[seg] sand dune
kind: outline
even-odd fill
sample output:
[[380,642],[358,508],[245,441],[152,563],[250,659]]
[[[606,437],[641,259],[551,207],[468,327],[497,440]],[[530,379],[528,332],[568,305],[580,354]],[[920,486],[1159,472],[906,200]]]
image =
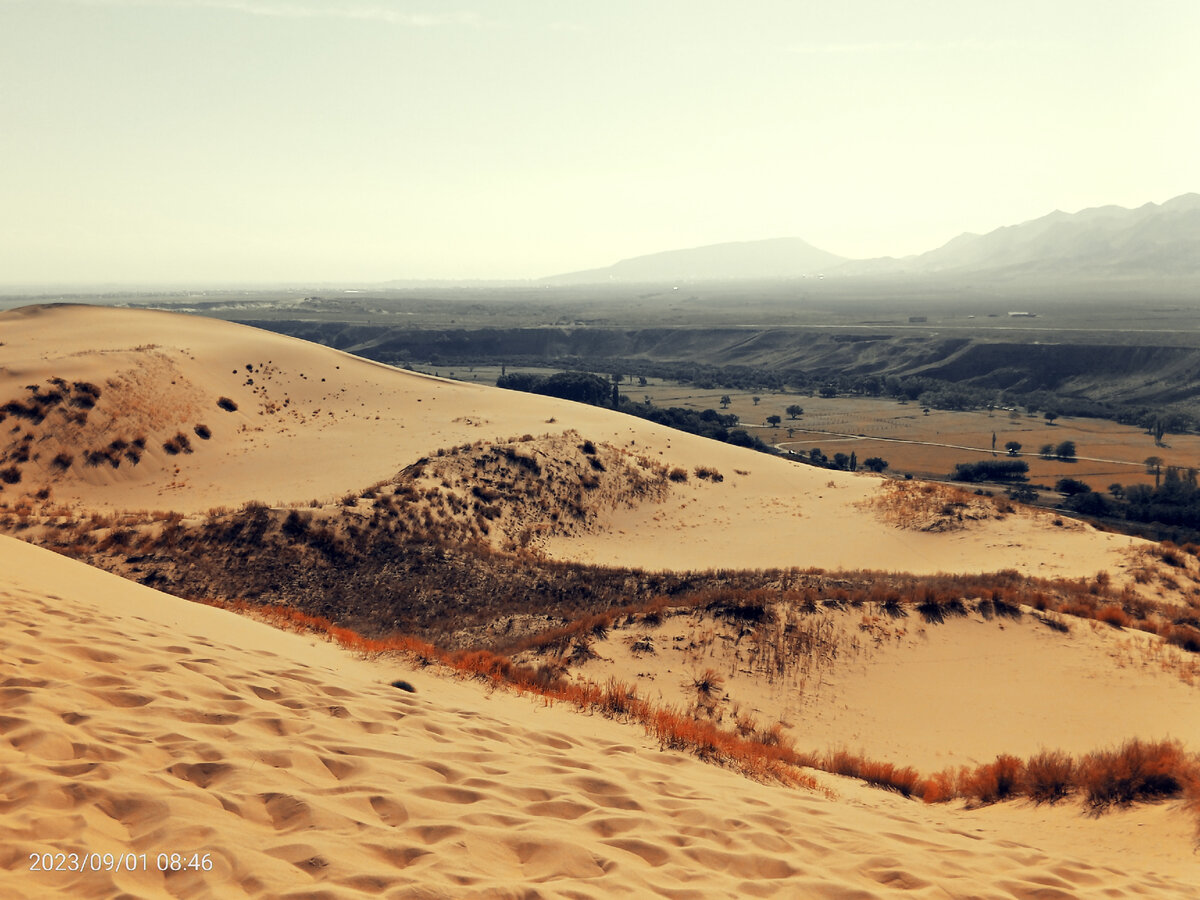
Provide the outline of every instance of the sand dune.
[[[204,896],[469,897],[1007,897],[1189,897],[1200,879],[1189,823],[1170,803],[1092,819],[1071,805],[1039,809],[1017,803],[973,811],[923,805],[829,777],[839,798],[759,784],[650,744],[638,729],[386,662],[364,662],[333,647],[151,591],[10,539],[0,539],[0,596],[8,626],[0,637],[0,895],[18,897]],[[134,871],[31,872],[30,855],[61,853],[119,855]],[[200,868],[159,872],[174,853]],[[416,694],[389,686],[396,677],[410,681]]]
[[[932,625],[915,613],[894,619],[870,609],[801,613],[780,608],[777,621],[749,628],[698,610],[667,617],[657,624],[616,624],[579,662],[560,652],[555,659],[576,677],[603,684],[609,679],[638,684],[641,697],[679,708],[703,707],[699,715],[731,725],[742,714],[763,725],[781,722],[798,747],[816,753],[843,748],[931,774],[949,767],[977,766],[1004,752],[1025,758],[1050,747],[1078,756],[1131,739],[1177,739],[1191,747],[1200,746],[1200,666],[1192,655],[1145,633],[1118,630],[1097,621],[1058,616],[1044,618],[1028,609],[1018,619],[969,613]],[[708,669],[721,677],[717,690],[701,695],[695,684]],[[1043,623],[1054,620],[1065,633]]]
[[[257,500],[271,504],[328,502],[382,480],[440,448],[530,434],[558,436],[571,429],[584,437],[692,474],[701,465],[721,472],[722,483],[690,477],[655,501],[610,508],[588,534],[550,537],[540,547],[550,557],[656,569],[811,567],[931,572],[1014,569],[1034,575],[1080,577],[1123,567],[1127,550],[1144,543],[1029,511],[972,523],[963,531],[932,532],[900,527],[872,509],[884,483],[877,477],[822,470],[670,430],[605,409],[404,372],[312,344],[220,321],[158,312],[68,306],[25,308],[0,314],[0,406],[63,393],[63,400],[42,405],[40,421],[10,411],[0,431],[0,456],[19,471],[19,484],[0,484],[0,501],[48,488],[52,502],[78,509],[167,509],[187,513]],[[76,407],[75,382],[96,386],[101,395],[90,409]],[[165,449],[182,434],[190,452]],[[73,457],[65,470],[53,463],[61,452]],[[223,397],[237,405],[232,411],[217,405]]]
[[[1193,819],[1178,800],[1091,817],[1078,803],[929,806],[823,774],[824,792],[768,786],[660,747],[639,728],[453,678],[399,659],[360,659],[332,645],[159,593],[3,536],[0,540],[0,897],[450,897],[1189,897],[1200,880]],[[606,410],[399,371],[311,344],[213,320],[89,306],[18,309],[0,316],[0,513],[21,534],[39,508],[65,508],[78,526],[88,511],[154,509],[193,513],[253,500],[370,513],[353,496],[427,457],[406,498],[439,491],[467,496],[491,461],[521,454],[523,500],[491,518],[498,546],[527,529],[534,547],[554,557],[652,569],[806,567],[969,573],[1008,568],[1035,575],[1122,576],[1148,544],[1053,517],[867,476],[819,470],[665,429]],[[858,621],[869,612],[839,612],[843,652],[834,665],[763,679],[743,653],[745,636],[682,617],[664,620],[654,660],[633,653],[616,628],[584,674],[639,679],[642,692],[683,703],[694,668],[728,670],[729,716],[736,701],[764,723],[784,717],[801,747],[842,746],[929,769],[1053,745],[1080,752],[1130,736],[1198,741],[1194,666],[1157,640],[1078,622],[1066,636],[1033,621],[962,619],[932,629],[911,621]],[[585,526],[562,527],[569,503],[586,503]],[[68,868],[75,852],[89,871],[33,871],[34,860]],[[1195,581],[1188,563],[1169,577]]]

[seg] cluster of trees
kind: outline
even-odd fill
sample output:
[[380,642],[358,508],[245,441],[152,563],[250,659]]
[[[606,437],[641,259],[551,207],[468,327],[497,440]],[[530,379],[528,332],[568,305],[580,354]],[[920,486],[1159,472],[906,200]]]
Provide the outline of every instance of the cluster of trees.
[[[849,454],[839,452],[830,457],[825,454],[820,448],[815,447],[807,451],[791,451],[791,455],[795,458],[817,467],[850,471],[857,471],[860,465],[857,454],[853,451]],[[877,456],[867,458],[861,462],[861,467],[870,471],[880,473],[887,469],[889,465],[888,461]]]
[[663,408],[644,403],[637,404],[622,396],[619,408],[622,412],[679,430],[716,440],[773,454],[778,452],[773,447],[743,429],[736,428],[739,418],[732,414],[722,414],[712,409],[700,411],[676,407]]
[[1076,455],[1076,446],[1074,441],[1066,440],[1056,445],[1048,443],[1041,446],[1039,450],[1039,456],[1044,459],[1049,459],[1056,458],[1063,461],[1071,461],[1075,459]]
[[530,373],[514,373],[501,375],[497,380],[498,387],[555,397],[593,405],[606,405],[612,402],[616,388],[607,379],[589,372],[567,371],[547,376]]
[[1087,515],[1117,518],[1139,523],[1152,523],[1183,528],[1192,531],[1200,531],[1200,488],[1197,483],[1197,469],[1169,466],[1162,470],[1158,485],[1154,487],[1139,484],[1126,486],[1118,483],[1109,486],[1109,498],[1085,485],[1069,479],[1061,480],[1055,487],[1067,495],[1063,506]]
[[995,482],[1017,482],[1026,481],[1029,467],[1025,461],[1009,459],[991,459],[968,463],[958,463],[950,476],[951,480],[971,483],[988,481]]

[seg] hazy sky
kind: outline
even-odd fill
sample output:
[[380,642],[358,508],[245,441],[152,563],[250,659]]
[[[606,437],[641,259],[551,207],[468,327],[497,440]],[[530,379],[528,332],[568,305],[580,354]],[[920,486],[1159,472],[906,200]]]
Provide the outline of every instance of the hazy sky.
[[374,281],[395,278],[523,278],[603,265],[638,254],[725,241],[794,236],[845,256],[901,255],[931,249],[956,235],[1096,205],[1136,206],[1200,189],[1200,128],[1195,94],[1200,78],[1200,3],[1195,0],[822,0],[637,0],[422,0],[0,0],[0,283]]

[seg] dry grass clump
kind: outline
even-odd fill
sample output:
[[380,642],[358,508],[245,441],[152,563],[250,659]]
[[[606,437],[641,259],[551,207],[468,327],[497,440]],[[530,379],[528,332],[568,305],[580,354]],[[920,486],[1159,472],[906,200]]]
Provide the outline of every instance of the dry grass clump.
[[686,482],[688,479],[688,474],[686,470],[680,467],[675,467],[670,469],[668,476],[670,481],[678,483]]
[[922,782],[920,794],[929,803],[965,799],[969,805],[991,804],[1018,797],[1026,797],[1038,803],[1055,803],[1073,795],[1080,795],[1093,810],[1101,811],[1112,806],[1186,796],[1194,803],[1200,802],[1200,757],[1185,752],[1180,742],[1170,740],[1150,741],[1131,739],[1117,749],[1093,752],[1077,760],[1062,751],[1045,750],[1025,760],[1009,755],[1000,755],[992,762],[975,767],[937,773]]
[[710,698],[717,694],[724,685],[725,681],[724,677],[713,668],[709,667],[692,679],[692,685],[698,695],[704,698]]
[[970,771],[964,770],[960,776],[957,792],[959,796],[981,804],[990,804],[1011,798],[1020,791],[1025,768],[1024,762],[1015,756],[1003,754],[990,763],[984,764]]
[[843,749],[830,752],[820,759],[818,767],[830,773],[856,778],[883,789],[895,791],[906,797],[911,797],[919,793],[923,787],[923,782],[919,773],[913,767],[899,767],[891,763],[870,760]]
[[694,468],[694,473],[697,478],[703,480],[710,480],[716,484],[724,481],[723,475],[717,469],[706,466],[698,466]]
[[861,506],[876,513],[883,521],[902,529],[935,532],[962,530],[972,522],[1003,517],[1010,510],[992,498],[969,493],[951,485],[910,481],[884,481],[875,496],[863,501]]
[[1066,752],[1046,750],[1031,757],[1026,761],[1024,768],[1023,793],[1037,803],[1048,802],[1052,804],[1067,797],[1071,792],[1075,783],[1076,767],[1074,759]]

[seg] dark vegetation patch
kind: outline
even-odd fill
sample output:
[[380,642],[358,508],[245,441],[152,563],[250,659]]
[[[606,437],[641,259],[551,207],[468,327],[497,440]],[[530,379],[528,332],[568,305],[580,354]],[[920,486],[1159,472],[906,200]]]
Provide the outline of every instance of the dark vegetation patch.
[[164,442],[162,446],[164,451],[171,455],[176,455],[180,453],[189,454],[193,452],[189,437],[180,430],[176,435]]
[[548,395],[590,404],[611,406],[627,414],[678,430],[773,454],[779,451],[743,429],[736,428],[739,421],[736,415],[720,413],[712,409],[701,411],[677,407],[661,408],[648,403],[635,403],[619,392],[619,385],[592,373],[573,371],[546,376],[524,373],[503,374],[496,382],[499,387]]

